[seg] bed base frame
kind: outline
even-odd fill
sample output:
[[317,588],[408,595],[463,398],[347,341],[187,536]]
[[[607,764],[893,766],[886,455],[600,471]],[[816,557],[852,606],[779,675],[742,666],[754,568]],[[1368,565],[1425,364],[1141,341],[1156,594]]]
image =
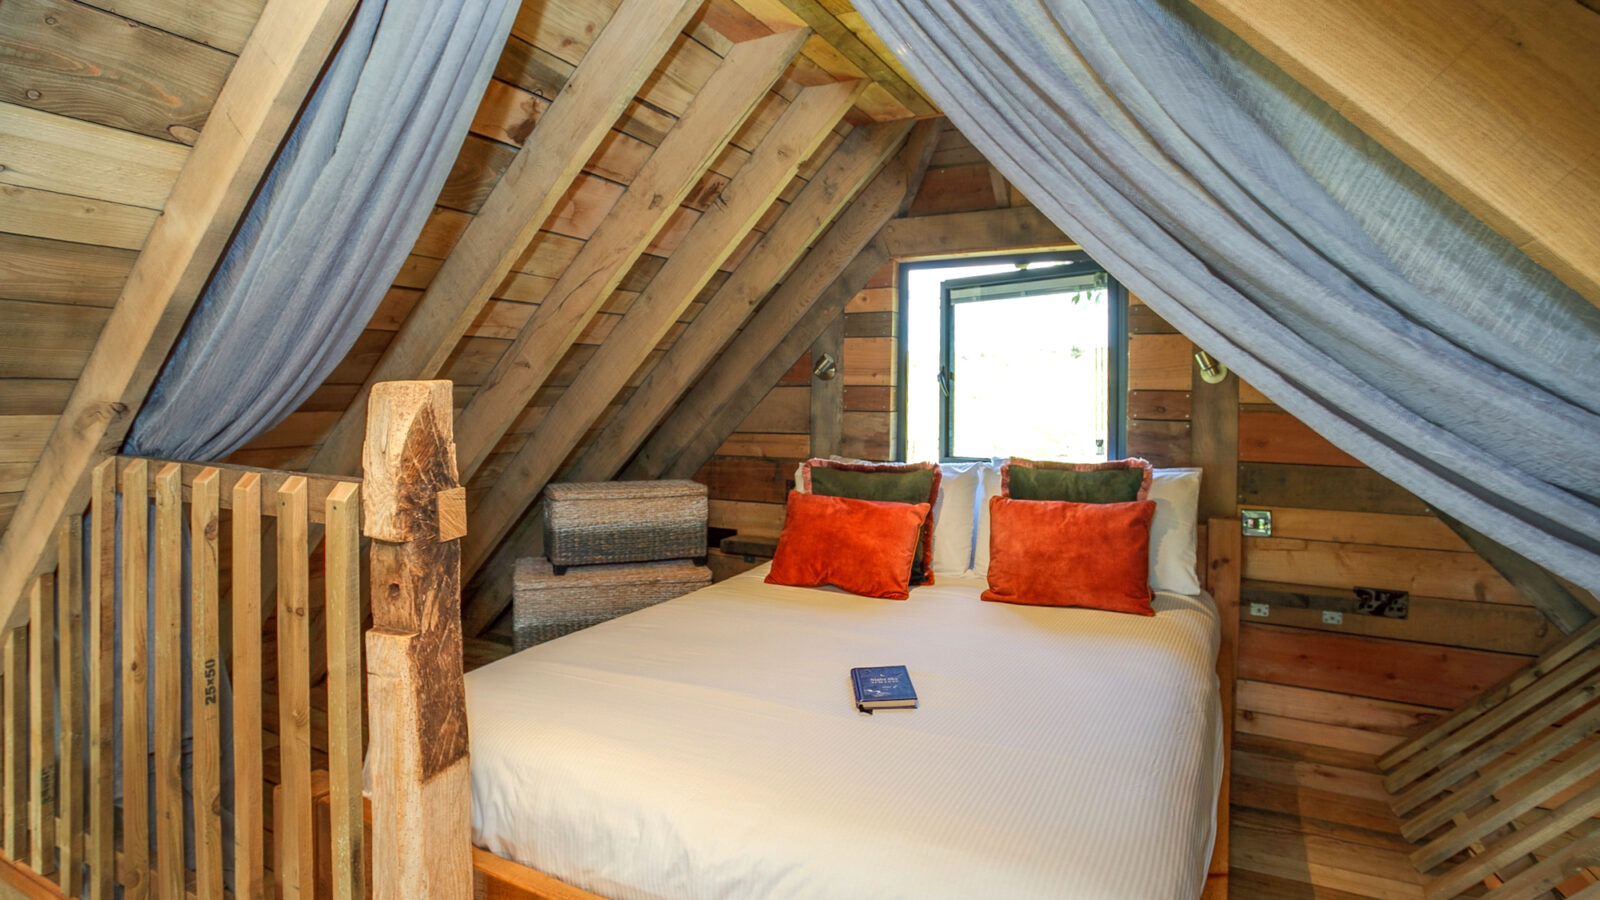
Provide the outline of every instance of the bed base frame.
[[[206,464],[111,458],[96,468],[89,508],[61,522],[58,565],[29,584],[30,622],[0,635],[0,896],[111,898],[119,884],[127,900],[223,900],[220,759],[231,753],[236,771],[233,891],[240,900],[425,896],[442,900],[606,900],[471,845],[460,609],[460,538],[466,533],[465,490],[456,482],[450,382],[379,383],[370,397],[362,480]],[[1236,520],[1216,519],[1201,528],[1201,575],[1221,609],[1223,638],[1217,666],[1230,753],[1241,550]],[[143,727],[123,729],[124,785],[143,785],[154,757],[155,796],[129,786],[119,807],[109,793],[115,764],[110,700],[118,683],[125,698],[143,698],[146,678],[156,686],[154,706],[125,701],[125,721],[153,721],[154,742],[145,747]],[[1224,776],[1217,811],[1218,834],[1203,899],[1223,900],[1228,880],[1228,777]],[[195,832],[185,834],[181,744],[185,706],[193,710]],[[222,743],[214,673],[225,667],[233,675],[233,740]],[[278,775],[270,832],[263,820],[263,757],[275,738]],[[179,631],[188,574],[193,638],[185,648]],[[146,605],[155,612],[154,656],[146,658]],[[313,685],[326,678],[327,704],[313,706]],[[360,794],[363,757],[370,773],[369,807]],[[183,696],[180,678],[186,666],[195,673],[191,695]],[[365,536],[370,578],[361,584],[361,537]],[[185,842],[195,841],[197,869],[185,866]],[[146,558],[154,558],[154,591],[146,595]],[[155,528],[128,510],[155,508]],[[113,584],[122,583],[120,627]],[[120,633],[123,666],[113,665]],[[262,546],[277,549],[263,566]],[[73,614],[87,598],[88,618]],[[143,825],[153,808],[154,833]]]

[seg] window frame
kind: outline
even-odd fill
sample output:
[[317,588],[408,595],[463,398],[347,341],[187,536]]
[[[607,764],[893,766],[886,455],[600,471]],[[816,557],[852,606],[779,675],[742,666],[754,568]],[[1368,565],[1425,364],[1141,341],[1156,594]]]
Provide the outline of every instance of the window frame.
[[[1125,287],[1081,249],[911,261],[898,263],[896,290],[896,361],[895,408],[892,450],[895,460],[906,460],[908,403],[909,273],[918,270],[960,268],[982,265],[1016,264],[1017,271],[953,279],[941,285],[940,312],[940,365],[945,368],[953,348],[953,317],[949,313],[949,285],[966,286],[989,283],[1023,282],[1061,274],[1056,267],[1032,270],[1023,267],[1045,262],[1088,263],[1070,270],[1075,274],[1104,273],[1107,282],[1109,363],[1107,374],[1107,459],[1125,458],[1127,443],[1128,321],[1128,294]],[[954,423],[949,408],[953,398],[949,395],[940,397],[940,462],[963,462],[976,458],[948,456]]]

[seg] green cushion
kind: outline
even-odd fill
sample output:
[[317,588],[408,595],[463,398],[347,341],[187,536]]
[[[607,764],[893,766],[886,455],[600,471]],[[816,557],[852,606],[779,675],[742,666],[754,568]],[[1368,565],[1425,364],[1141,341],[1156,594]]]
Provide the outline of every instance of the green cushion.
[[1137,499],[1145,471],[1141,468],[1104,469],[1089,471],[1049,468],[1037,468],[1011,464],[1008,477],[1009,495],[1012,499],[1062,501],[1085,503],[1129,502]]
[[[854,471],[812,466],[810,470],[811,492],[820,495],[844,497],[863,500],[909,503],[931,503],[936,470],[931,468],[908,471]],[[919,538],[912,565],[912,583],[923,583],[925,541]],[[923,535],[931,526],[931,512],[929,522],[924,524]]]

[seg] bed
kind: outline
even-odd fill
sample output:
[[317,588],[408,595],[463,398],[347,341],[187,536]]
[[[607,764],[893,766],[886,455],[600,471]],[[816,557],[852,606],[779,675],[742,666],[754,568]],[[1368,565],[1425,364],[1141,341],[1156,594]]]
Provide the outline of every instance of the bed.
[[[1072,897],[1087,900],[1175,900],[1199,895],[1211,856],[1225,755],[1217,676],[1219,618],[1211,597],[1157,593],[1154,617],[981,602],[983,578],[944,576],[901,601],[860,598],[834,590],[766,585],[760,568],[695,593],[524,651],[466,675],[475,844],[612,900],[705,897]],[[920,708],[863,714],[852,707],[850,667],[907,664],[921,700]]]

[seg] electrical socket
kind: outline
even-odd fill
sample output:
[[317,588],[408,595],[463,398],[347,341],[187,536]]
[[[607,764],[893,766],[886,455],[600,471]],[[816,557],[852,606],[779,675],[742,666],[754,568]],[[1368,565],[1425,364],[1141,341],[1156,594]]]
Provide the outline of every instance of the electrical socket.
[[1343,619],[1343,612],[1334,610],[1323,610],[1321,614],[1322,622],[1329,625],[1342,625]]
[[1269,604],[1260,602],[1251,602],[1249,605],[1249,615],[1257,617],[1268,617],[1270,609]]

